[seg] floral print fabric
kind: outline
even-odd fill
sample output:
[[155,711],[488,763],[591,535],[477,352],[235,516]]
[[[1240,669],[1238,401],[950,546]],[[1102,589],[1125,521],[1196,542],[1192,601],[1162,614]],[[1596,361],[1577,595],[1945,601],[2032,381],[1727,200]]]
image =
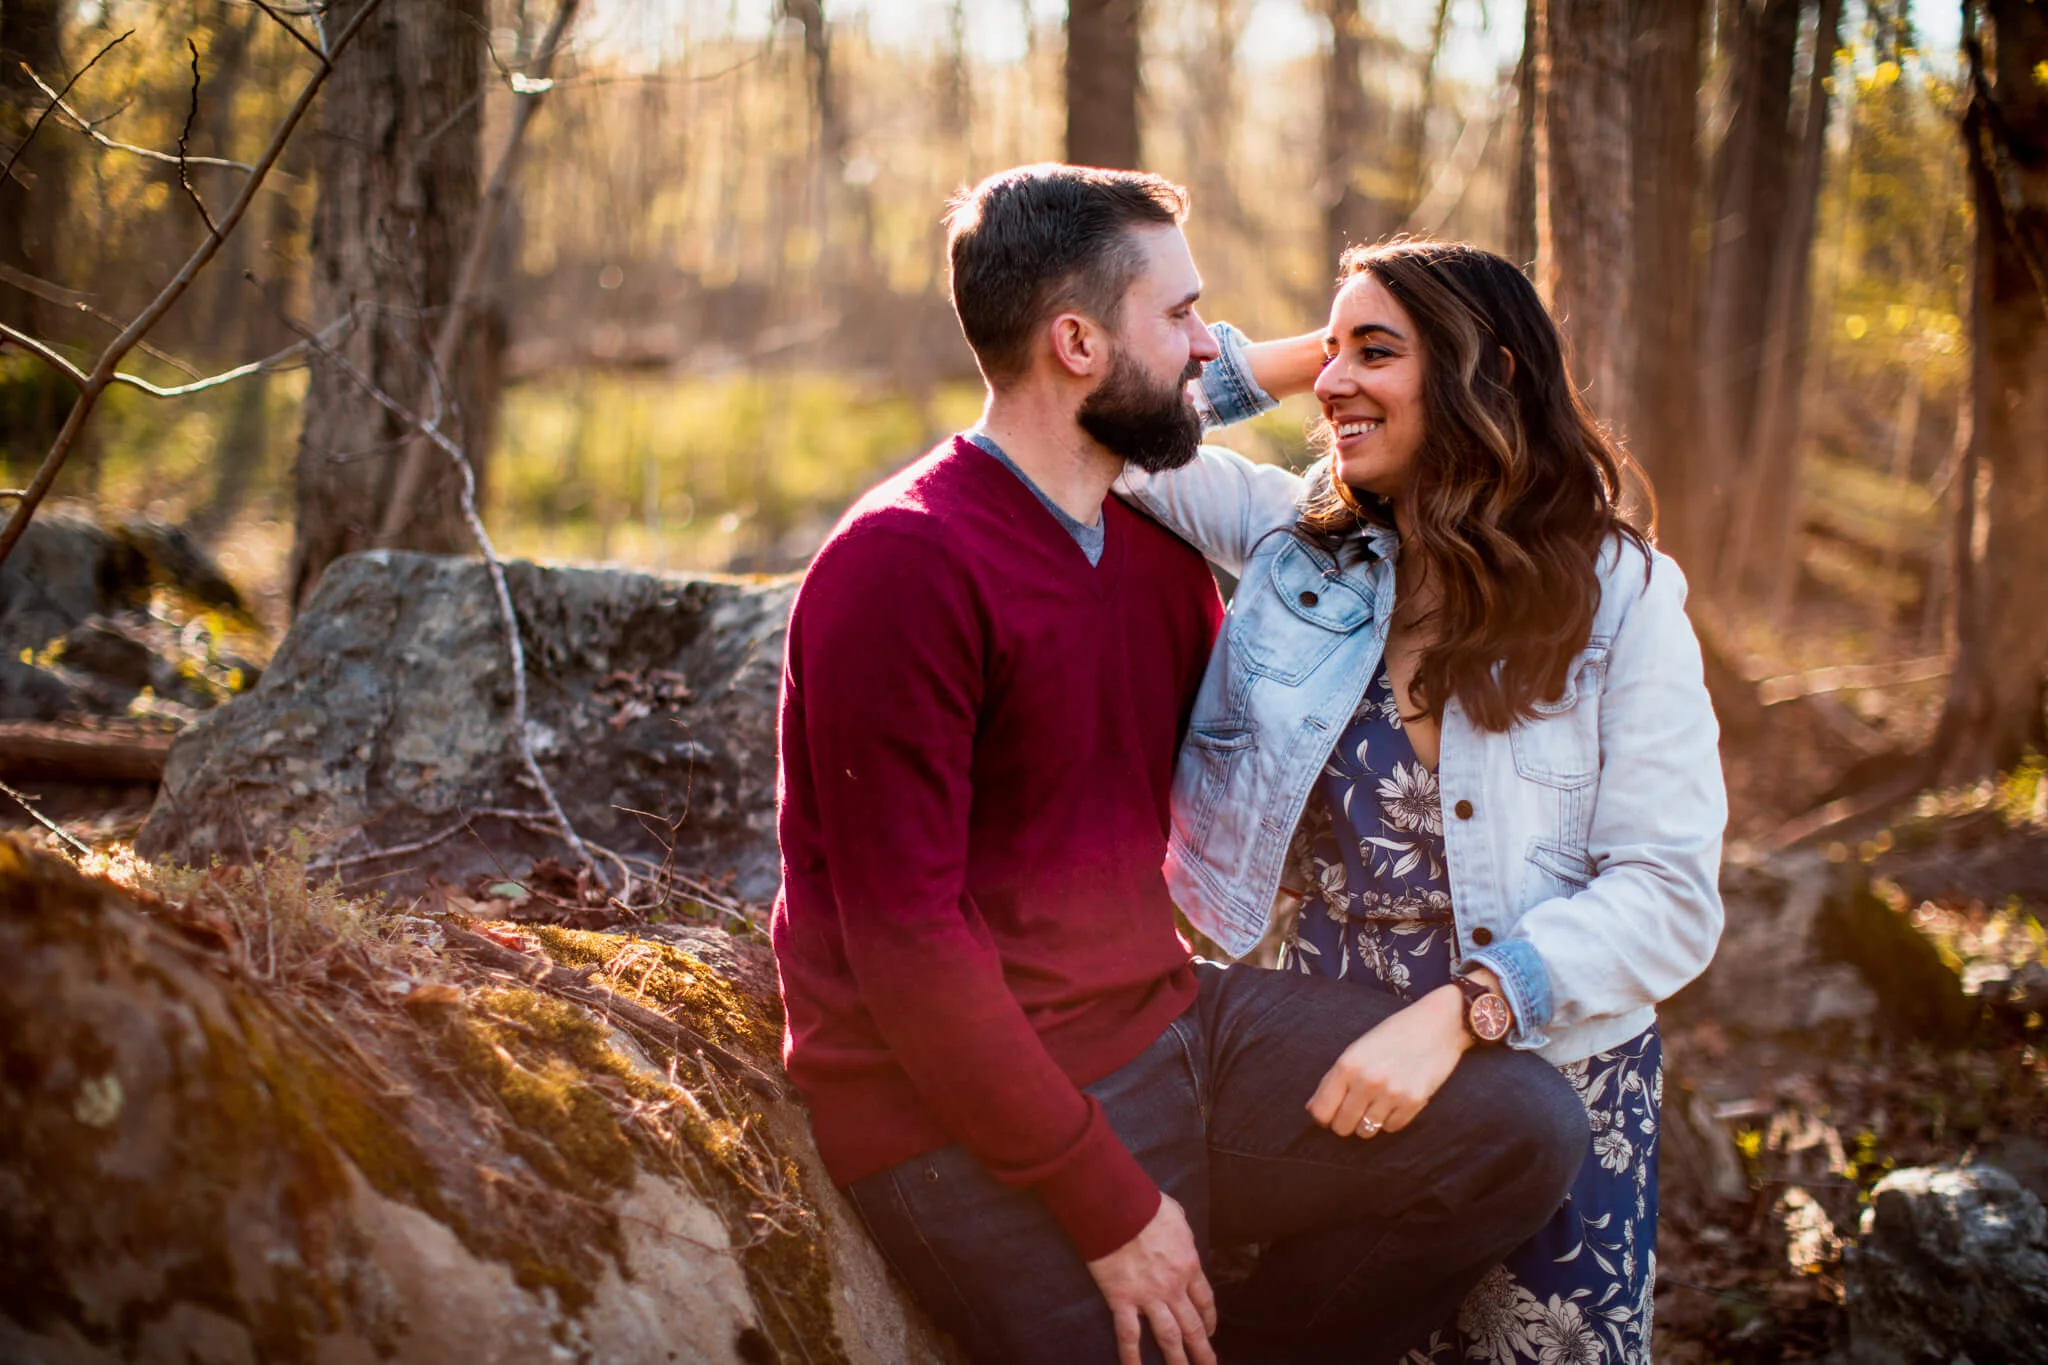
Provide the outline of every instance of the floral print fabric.
[[[1657,1140],[1662,1093],[1661,1044],[1654,1026],[1622,1045],[1562,1068],[1587,1107],[1592,1133],[1590,1151],[1566,1200],[1549,1223],[1482,1279],[1466,1299],[1457,1319],[1408,1356],[1415,1363],[1475,1361],[1504,1365],[1650,1365],[1655,1260]],[[1420,762],[1404,732],[1390,681],[1382,664],[1326,765],[1304,827],[1297,872],[1308,891],[1281,957],[1281,967],[1347,979],[1412,1001],[1452,980],[1457,959],[1436,776]]]

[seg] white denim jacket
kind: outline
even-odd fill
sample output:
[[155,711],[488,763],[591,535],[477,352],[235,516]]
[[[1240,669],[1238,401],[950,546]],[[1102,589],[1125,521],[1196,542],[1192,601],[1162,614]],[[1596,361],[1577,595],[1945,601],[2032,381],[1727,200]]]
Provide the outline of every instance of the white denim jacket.
[[[1617,540],[1599,560],[1601,595],[1588,644],[1571,666],[1564,695],[1503,734],[1482,730],[1453,699],[1443,710],[1439,780],[1460,970],[1483,964],[1499,975],[1517,1020],[1509,1041],[1562,1066],[1629,1040],[1652,1023],[1657,1005],[1699,974],[1711,959],[1723,922],[1717,879],[1727,803],[1700,650],[1684,610],[1685,579],[1670,558]],[[1394,606],[1396,537],[1383,529],[1367,533],[1368,554],[1331,555],[1292,533],[1305,478],[1207,445],[1193,464],[1162,476],[1129,469],[1116,488],[1239,580],[1176,766],[1166,872],[1173,897],[1194,926],[1235,957],[1249,952],[1267,931],[1294,833],[1321,770],[1379,664]],[[1229,421],[1272,404],[1241,368],[1242,339],[1219,327],[1226,354],[1203,380],[1212,418]]]

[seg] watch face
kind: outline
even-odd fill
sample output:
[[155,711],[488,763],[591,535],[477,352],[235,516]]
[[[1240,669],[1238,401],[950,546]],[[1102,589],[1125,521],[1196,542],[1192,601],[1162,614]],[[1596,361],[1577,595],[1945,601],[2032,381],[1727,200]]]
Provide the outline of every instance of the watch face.
[[1498,994],[1486,993],[1472,999],[1468,1011],[1468,1020],[1475,1037],[1486,1042],[1496,1042],[1507,1036],[1511,1023],[1511,1015],[1505,1000]]

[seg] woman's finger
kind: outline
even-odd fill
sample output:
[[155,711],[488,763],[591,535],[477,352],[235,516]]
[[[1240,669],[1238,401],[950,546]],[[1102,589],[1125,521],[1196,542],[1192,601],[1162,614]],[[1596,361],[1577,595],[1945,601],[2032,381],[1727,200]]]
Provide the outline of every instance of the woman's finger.
[[1329,1126],[1332,1132],[1341,1137],[1356,1136],[1360,1121],[1367,1116],[1374,1093],[1354,1084],[1348,1088],[1336,1108]]
[[1324,1075],[1306,1107],[1316,1122],[1326,1127],[1333,1126],[1338,1108],[1344,1098],[1348,1084],[1340,1066],[1334,1064]]
[[1426,1105],[1427,1100],[1415,1103],[1397,1106],[1384,1121],[1384,1131],[1391,1133],[1402,1131],[1412,1123]]

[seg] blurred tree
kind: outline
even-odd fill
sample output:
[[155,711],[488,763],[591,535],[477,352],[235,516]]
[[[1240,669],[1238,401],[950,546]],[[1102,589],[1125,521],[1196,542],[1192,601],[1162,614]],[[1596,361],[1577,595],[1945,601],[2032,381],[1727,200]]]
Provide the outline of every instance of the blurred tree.
[[[2048,673],[2048,472],[2048,263],[2048,8],[2034,0],[1969,0],[1964,9],[1971,88],[1962,127],[1977,225],[1972,304],[1971,442],[1964,459],[1956,549],[1957,655],[1942,716],[1930,752],[1930,767],[1940,782],[1974,782],[2015,764],[2027,749],[2048,749],[2048,724],[2044,724],[2044,673]],[[1975,28],[1979,15],[1989,22],[1989,52]]]
[[1537,251],[1536,228],[1536,117],[1535,42],[1538,0],[1525,0],[1523,46],[1514,79],[1517,96],[1517,136],[1508,193],[1504,249],[1509,258],[1533,276]]
[[1629,74],[1632,241],[1634,262],[1633,411],[1629,433],[1631,451],[1652,483],[1660,504],[1660,538],[1665,549],[1686,562],[1700,539],[1690,513],[1699,505],[1696,439],[1698,346],[1696,328],[1697,269],[1692,234],[1698,177],[1698,103],[1707,0],[1662,0],[1631,5],[1635,25]]
[[1719,590],[1725,598],[1747,586],[1772,595],[1782,617],[1797,568],[1801,407],[1812,305],[1810,267],[1832,97],[1829,86],[1839,39],[1841,0],[1819,0],[1794,158],[1789,164],[1782,215],[1772,248],[1766,311],[1763,316],[1752,409],[1734,475],[1737,494],[1730,502],[1729,539],[1717,568]]
[[1139,110],[1142,0],[1070,0],[1067,21],[1065,158],[1071,164],[1133,169],[1140,167]]
[[[1796,135],[1791,131],[1792,85],[1800,27],[1800,0],[1726,0],[1719,6],[1717,43],[1727,60],[1727,127],[1716,150],[1711,175],[1709,215],[1713,230],[1701,315],[1701,392],[1706,498],[1692,513],[1703,532],[1713,526],[1725,534],[1746,468],[1771,307],[1772,274],[1783,227]],[[1710,561],[1700,566],[1702,586],[1712,585],[1720,546],[1699,546]]]
[[1632,25],[1628,0],[1537,0],[1530,42],[1534,43],[1537,282],[1561,322],[1571,353],[1572,373],[1598,413],[1620,432],[1629,430],[1629,366],[1633,259],[1630,89]]
[[1348,245],[1375,240],[1392,229],[1396,220],[1392,211],[1365,187],[1368,162],[1387,130],[1379,108],[1364,83],[1363,68],[1368,56],[1386,55],[1361,10],[1361,0],[1323,0],[1331,34],[1324,84],[1321,151],[1322,165],[1318,188],[1323,211],[1324,254],[1321,263],[1326,277],[1334,277],[1337,259]]
[[[449,376],[433,376],[428,358],[441,311],[449,306],[479,208],[483,43],[489,17],[485,0],[389,0],[339,64],[322,99],[314,162],[319,188],[312,232],[311,309],[315,327],[352,312],[357,322],[343,348],[355,367],[390,396],[464,443],[481,479],[492,394],[471,346]],[[409,429],[334,363],[315,360],[308,388],[295,477],[297,519],[289,595],[295,608],[304,604],[332,559],[371,546],[390,497]],[[468,551],[472,543],[459,513],[457,474],[437,456],[395,545],[438,552]],[[360,0],[338,0],[328,22],[344,24]]]
[[[64,312],[23,287],[24,277],[53,282],[58,276],[57,245],[68,204],[71,149],[59,139],[68,133],[48,122],[0,185],[0,268],[19,273],[16,279],[0,278],[0,320],[35,335],[60,340],[66,329],[52,330]],[[14,155],[48,102],[21,67],[24,62],[46,81],[61,87],[67,75],[60,43],[64,0],[7,0],[0,8],[0,137],[5,147],[0,159]],[[0,439],[0,474],[8,471],[16,459],[38,459],[56,434],[75,388],[38,363],[8,388],[5,437]]]

